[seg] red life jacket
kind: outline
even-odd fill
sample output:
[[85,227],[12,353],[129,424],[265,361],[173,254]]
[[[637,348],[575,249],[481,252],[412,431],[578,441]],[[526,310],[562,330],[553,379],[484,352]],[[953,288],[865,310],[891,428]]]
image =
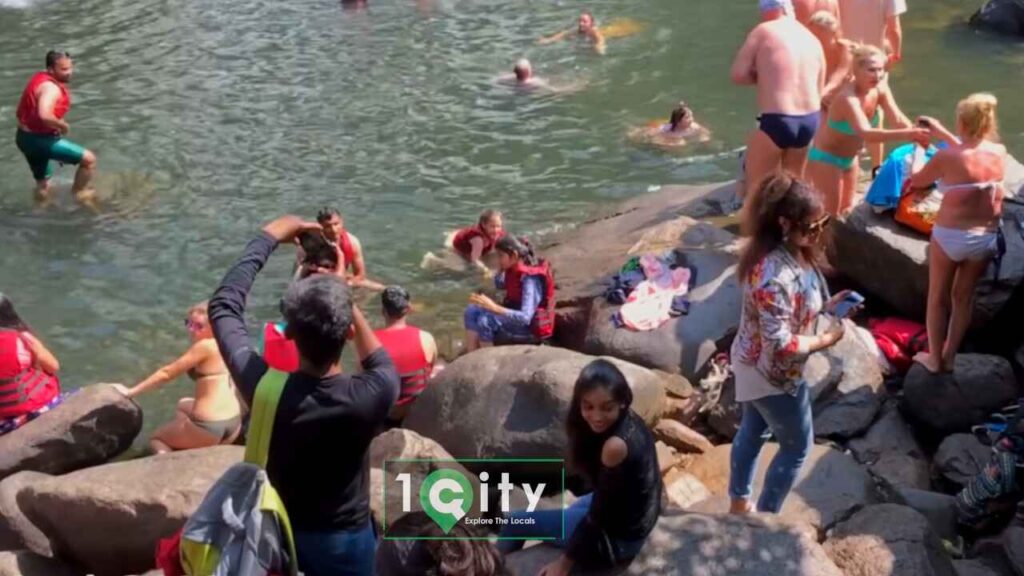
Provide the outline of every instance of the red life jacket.
[[19,332],[12,330],[0,330],[0,419],[12,418],[25,415],[41,408],[54,399],[60,391],[59,381],[56,376],[48,374],[34,366],[35,359],[26,367],[18,359],[18,345],[20,341],[27,347]]
[[343,230],[338,243],[344,257],[346,269],[351,268],[353,265],[355,254],[352,241],[348,232]]
[[535,337],[542,340],[548,339],[553,335],[555,326],[555,283],[550,265],[546,260],[541,260],[537,266],[528,266],[521,262],[513,268],[505,271],[505,294],[504,307],[519,310],[522,306],[522,278],[530,276],[542,278],[543,289],[542,298],[531,323],[531,329]]
[[912,365],[914,354],[928,350],[928,343],[926,325],[896,317],[889,317],[881,319],[872,319],[868,321],[869,328],[877,344],[892,366],[900,373],[906,373]]
[[299,354],[295,342],[286,338],[284,334],[283,324],[279,324],[271,322],[264,325],[262,344],[263,358],[270,368],[280,371],[289,373],[297,371],[299,367]]
[[49,72],[38,72],[31,78],[22,95],[17,108],[16,113],[19,124],[28,132],[39,134],[59,134],[59,132],[43,123],[39,116],[38,103],[36,93],[41,85],[49,82],[55,84],[60,90],[61,94],[54,105],[53,114],[58,119],[63,119],[71,106],[70,94],[65,84],[56,80]]
[[471,241],[475,238],[482,238],[484,245],[481,254],[482,256],[490,252],[495,248],[496,242],[504,236],[504,231],[499,232],[496,238],[489,238],[478,224],[460,230],[456,233],[452,241],[452,245],[454,250],[465,258],[469,258],[472,253],[472,248]]
[[395,405],[400,406],[410,403],[424,391],[427,385],[427,381],[432,371],[432,363],[427,360],[420,337],[421,331],[412,325],[401,329],[385,329],[374,331],[377,337],[394,362],[401,380],[401,394]]

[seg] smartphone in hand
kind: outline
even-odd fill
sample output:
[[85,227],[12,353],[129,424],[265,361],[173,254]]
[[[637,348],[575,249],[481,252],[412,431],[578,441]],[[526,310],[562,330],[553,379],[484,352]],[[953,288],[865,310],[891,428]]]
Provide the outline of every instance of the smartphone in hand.
[[838,302],[832,312],[834,316],[841,319],[846,318],[859,306],[865,301],[864,296],[854,291],[850,291],[843,299]]

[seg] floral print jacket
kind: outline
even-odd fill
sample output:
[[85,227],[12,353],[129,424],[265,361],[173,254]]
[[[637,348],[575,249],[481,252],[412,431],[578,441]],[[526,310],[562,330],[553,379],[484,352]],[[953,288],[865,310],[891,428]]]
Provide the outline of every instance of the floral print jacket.
[[742,318],[732,351],[739,356],[732,359],[754,366],[772,384],[793,395],[802,380],[804,364],[809,353],[810,337],[813,333],[814,322],[828,298],[826,282],[816,268],[807,269],[801,266],[785,248],[780,247],[771,252],[755,265],[744,284]]

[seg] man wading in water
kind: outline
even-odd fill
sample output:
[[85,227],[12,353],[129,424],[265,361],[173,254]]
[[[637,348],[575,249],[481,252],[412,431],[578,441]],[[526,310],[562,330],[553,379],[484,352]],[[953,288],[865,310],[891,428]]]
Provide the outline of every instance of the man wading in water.
[[95,191],[89,186],[95,170],[97,160],[92,152],[65,138],[71,128],[63,118],[70,109],[71,101],[70,92],[67,85],[72,76],[73,66],[70,54],[63,51],[49,51],[46,55],[46,71],[37,73],[31,78],[22,95],[17,108],[18,130],[16,136],[16,145],[26,158],[36,182],[35,195],[37,202],[44,206],[52,201],[50,182],[52,171],[51,161],[78,165],[71,193],[78,202],[92,209],[96,208]]

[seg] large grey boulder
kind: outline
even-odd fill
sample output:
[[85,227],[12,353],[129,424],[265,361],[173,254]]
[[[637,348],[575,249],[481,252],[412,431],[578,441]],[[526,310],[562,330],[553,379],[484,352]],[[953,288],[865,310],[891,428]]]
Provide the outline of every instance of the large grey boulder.
[[[697,371],[716,350],[715,343],[739,323],[741,292],[734,273],[738,248],[737,238],[725,230],[695,219],[707,213],[708,202],[718,203],[733,194],[733,185],[722,186],[673,187],[626,202],[613,215],[583,224],[543,251],[554,265],[559,290],[557,341],[560,345],[589,354],[614,356],[643,366],[681,374],[692,381]],[[691,306],[689,314],[668,321],[657,330],[641,332],[615,328],[610,320],[620,307],[607,304],[602,296],[607,282],[631,256],[647,253],[661,253],[673,249],[685,255],[687,262],[698,270],[695,285],[689,296]]]
[[[808,456],[781,511],[782,517],[811,525],[819,529],[827,529],[859,508],[877,502],[878,498],[872,479],[865,469],[849,456],[827,446],[815,445]],[[709,507],[696,507],[702,511],[724,511],[724,503],[728,493],[731,445],[722,445],[706,454],[695,457],[684,469],[702,482],[719,500],[709,503]],[[761,453],[754,483],[754,498],[759,495],[765,474],[779,446],[774,443],[766,443]]]
[[53,556],[49,540],[25,515],[20,509],[17,499],[19,494],[27,487],[48,479],[51,475],[29,471],[23,471],[8,477],[0,482],[0,550],[9,551],[29,549],[45,556]]
[[940,538],[953,541],[957,538],[957,526],[956,497],[947,494],[906,488],[899,488],[898,493],[907,506],[917,511],[927,518],[932,528]]
[[11,433],[0,436],[0,480],[15,473],[25,470],[55,474],[61,474],[107,462],[129,448],[142,427],[142,412],[139,406],[109,385],[100,384],[82,388],[70,395],[61,405]]
[[[638,557],[627,567],[602,573],[653,576],[775,575],[780,576],[843,576],[814,538],[813,531],[769,517],[742,517],[691,513],[669,513],[662,516]],[[543,566],[557,558],[561,550],[542,544],[507,556],[507,564],[512,576],[535,576]]]
[[904,386],[903,411],[914,423],[943,436],[957,432],[968,432],[971,426],[983,423],[992,413],[1016,401],[1019,395],[1018,386],[1010,363],[1001,357],[977,354],[957,354],[953,374],[934,374],[915,362],[905,377]]
[[[504,346],[487,348],[465,355],[446,367],[414,404],[404,422],[403,426],[437,442],[456,458],[562,458],[566,453],[565,421],[575,382],[581,370],[596,358],[561,348],[525,346]],[[608,358],[622,370],[634,393],[633,409],[649,424],[656,422],[664,410],[665,393],[659,377],[650,370],[620,360]],[[479,471],[479,466],[469,463],[470,470]]]
[[864,436],[850,440],[848,447],[857,461],[867,466],[873,474],[884,479],[897,488],[913,488],[927,491],[930,487],[930,467],[926,454],[914,436],[912,431],[894,404],[889,404]]
[[55,555],[81,565],[96,576],[116,576],[144,572],[155,567],[154,552],[159,539],[169,537],[182,527],[212,485],[228,467],[242,460],[242,447],[221,446],[172,453],[91,468],[43,480],[23,489],[18,495],[18,505],[28,519],[49,537]]
[[989,0],[970,18],[970,25],[976,28],[990,30],[1002,34],[1020,37],[1024,37],[1024,3],[1020,0]]
[[847,576],[957,576],[951,559],[925,517],[910,508],[894,504],[881,504],[864,508],[848,520],[838,525],[825,544],[826,552]]
[[973,434],[953,434],[943,440],[935,454],[933,464],[936,474],[959,486],[965,486],[978,475],[989,461],[993,453],[992,448],[983,444]]
[[13,551],[9,552],[0,552],[0,576],[83,576],[83,572],[58,560],[37,555],[27,551]]

